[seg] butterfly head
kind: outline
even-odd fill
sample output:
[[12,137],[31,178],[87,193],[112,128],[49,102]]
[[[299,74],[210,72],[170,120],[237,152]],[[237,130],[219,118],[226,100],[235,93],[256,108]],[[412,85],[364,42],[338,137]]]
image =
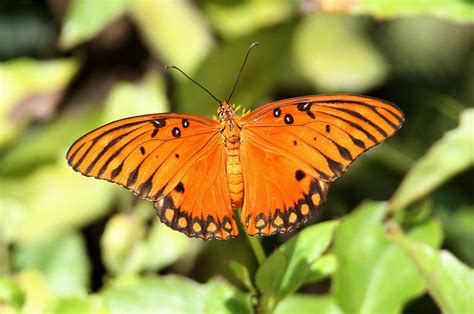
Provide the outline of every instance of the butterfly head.
[[235,105],[229,105],[226,101],[222,101],[220,106],[218,110],[218,115],[221,126],[222,131],[230,142],[234,142],[238,141],[240,128],[239,127],[234,116],[235,112]]
[[233,122],[234,118],[235,111],[234,106],[228,104],[227,101],[221,101],[219,107],[217,111],[218,116],[221,123],[226,122],[228,123]]

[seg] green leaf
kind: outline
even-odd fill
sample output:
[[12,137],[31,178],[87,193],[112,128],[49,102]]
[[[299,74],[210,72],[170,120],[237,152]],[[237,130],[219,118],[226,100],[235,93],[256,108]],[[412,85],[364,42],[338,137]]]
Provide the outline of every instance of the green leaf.
[[[314,14],[304,18],[296,30],[293,45],[293,57],[296,65],[303,76],[308,80],[319,90],[325,92],[364,92],[382,83],[387,75],[387,67],[384,59],[367,37],[363,28],[363,19],[354,17],[318,14]],[[344,48],[340,49],[343,42]]]
[[309,272],[307,276],[306,283],[310,283],[319,281],[333,274],[337,269],[337,257],[333,254],[327,254],[322,256],[313,263],[310,267]]
[[85,293],[89,284],[89,279],[90,267],[86,252],[85,244],[81,236],[76,233],[68,233],[56,237],[43,242],[32,244],[22,244],[15,247],[12,256],[15,269],[20,270],[30,268],[41,270],[45,276],[51,291],[58,295],[72,295]]
[[10,61],[4,63],[0,63],[0,84],[1,88],[0,109],[0,147],[4,145],[18,134],[32,118],[44,117],[49,117],[54,110],[60,99],[63,91],[78,70],[78,64],[75,60],[69,59],[42,61],[23,58]]
[[0,177],[0,208],[6,217],[10,217],[7,234],[12,235],[8,241],[32,242],[56,235],[66,230],[83,225],[99,217],[107,212],[116,192],[120,188],[109,183],[84,177],[72,170],[64,160],[60,164],[43,166],[36,171],[25,177],[8,179]]
[[404,16],[413,16],[424,15],[447,19],[459,22],[474,22],[474,7],[472,3],[468,1],[459,0],[437,1],[412,0],[410,1],[386,0],[378,0],[338,1],[325,0],[321,2],[321,9],[327,11],[345,12],[355,14],[374,15],[380,18],[392,18]]
[[108,220],[100,241],[102,255],[102,259],[108,271],[113,274],[140,272],[145,253],[145,248],[143,242],[145,226],[137,217],[129,214],[117,214]]
[[69,49],[85,41],[89,40],[99,34],[101,30],[124,13],[127,8],[129,0],[111,0],[105,1],[83,0],[70,0],[65,19],[63,24],[59,41],[60,46],[64,49]]
[[19,309],[24,305],[25,301],[25,292],[18,284],[13,278],[7,277],[0,277],[0,304],[8,304],[18,309]]
[[391,209],[395,211],[400,210],[418,199],[423,197],[440,185],[455,175],[474,165],[474,134],[471,129],[474,124],[474,109],[467,109],[462,113],[460,125],[455,129],[448,132],[444,137],[434,144],[427,154],[416,163],[406,176],[391,200]]
[[26,296],[25,300],[26,300],[21,309],[22,313],[46,313],[48,308],[53,304],[55,300],[50,290],[49,291],[49,286],[44,275],[39,271],[35,269],[28,269],[16,274],[15,278],[19,285],[24,291]]
[[105,123],[124,118],[138,115],[154,113],[169,112],[169,107],[165,87],[165,83],[163,77],[151,72],[145,76],[144,81],[137,84],[128,83],[128,82],[117,83],[109,94],[105,104],[105,108],[103,116],[103,122]]
[[131,10],[135,21],[147,44],[153,53],[157,56],[163,58],[165,62],[177,65],[187,73],[192,73],[205,57],[214,44],[213,38],[209,28],[197,9],[191,2],[183,0],[167,1],[169,2],[142,0],[136,0],[131,3]]
[[336,301],[330,296],[318,296],[302,294],[293,294],[281,301],[275,309],[274,314],[295,313],[307,313],[330,314],[341,314],[343,313],[338,306]]
[[108,309],[103,299],[96,295],[92,295],[84,297],[77,297],[61,298],[57,300],[51,310],[51,313],[64,314],[91,313],[98,314],[106,314],[111,313]]
[[248,268],[242,264],[236,261],[232,260],[228,264],[235,278],[246,288],[250,291],[253,292],[255,289],[252,282]]
[[[206,309],[212,309],[216,312],[228,313],[235,309],[244,309],[248,308],[248,296],[238,292],[223,282],[218,283],[211,281],[205,284],[200,284],[184,277],[173,276],[157,277],[152,276],[143,278],[136,277],[119,279],[112,282],[111,286],[107,288],[100,293],[104,298],[108,306],[113,313],[196,313],[202,313],[207,312]],[[216,300],[217,295],[221,298]],[[250,312],[246,310],[242,312]]]
[[[385,203],[368,202],[363,204],[348,216],[346,220],[335,230],[335,245],[333,251],[338,260],[338,269],[333,278],[333,294],[344,312],[351,313],[399,313],[406,302],[423,293],[424,289],[424,283],[415,266],[402,250],[387,240],[382,222],[387,212],[387,207]],[[410,236],[433,246],[439,246],[442,238],[440,225],[435,220],[419,226],[411,231]]]
[[224,1],[204,1],[204,10],[207,12],[212,23],[219,32],[225,37],[239,37],[254,32],[259,29],[277,24],[287,20],[297,13],[298,8],[296,2],[292,1],[269,1],[252,0],[248,1],[236,1],[231,4]]
[[[192,263],[199,252],[200,252],[204,245],[203,241],[199,239],[192,239],[181,233],[174,230],[157,220],[156,220],[151,229],[148,237],[145,242],[145,252],[143,269],[157,271],[172,264],[181,259],[185,259],[187,263]],[[160,251],[160,254],[155,253]]]
[[286,242],[269,257],[261,266],[258,270],[256,276],[256,284],[262,295],[264,306],[268,309],[272,309],[278,302],[289,294],[295,291],[303,284],[306,279],[311,266],[316,260],[327,248],[331,242],[334,230],[339,221],[331,221],[322,223],[306,228]]
[[419,271],[425,282],[429,292],[440,307],[443,313],[470,313],[474,305],[474,271],[462,263],[449,252],[444,250],[438,251],[428,245],[424,244],[405,236],[399,228],[391,228],[389,234],[390,238],[408,254],[417,266]]
[[251,296],[249,293],[243,293],[237,290],[236,288],[225,282],[220,280],[213,280],[207,283],[209,287],[209,293],[204,306],[205,313],[230,313],[228,314],[237,313],[252,313]]

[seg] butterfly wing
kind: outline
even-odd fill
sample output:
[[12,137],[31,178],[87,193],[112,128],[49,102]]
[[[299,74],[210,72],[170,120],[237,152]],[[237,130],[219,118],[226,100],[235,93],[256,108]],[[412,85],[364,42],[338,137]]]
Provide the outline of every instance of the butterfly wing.
[[363,152],[393,135],[402,125],[404,118],[402,111],[389,102],[363,96],[349,95],[319,95],[283,100],[265,105],[245,116],[240,121],[241,129],[241,159],[245,193],[242,211],[242,221],[250,234],[268,235],[278,232],[288,232],[304,223],[308,218],[325,200],[330,183],[343,173],[352,162]]
[[101,127],[83,136],[72,145],[67,154],[67,160],[73,169],[85,175],[120,184],[141,197],[155,202],[155,206],[160,219],[172,228],[182,232],[191,237],[199,237],[204,239],[219,238],[224,239],[237,234],[237,229],[232,211],[225,173],[225,161],[223,139],[219,132],[217,121],[193,115],[175,114],[153,114],[119,120]]

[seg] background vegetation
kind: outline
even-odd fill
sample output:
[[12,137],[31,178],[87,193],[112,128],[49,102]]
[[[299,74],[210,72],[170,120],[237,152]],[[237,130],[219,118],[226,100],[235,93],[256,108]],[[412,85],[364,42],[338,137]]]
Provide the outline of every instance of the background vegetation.
[[[0,313],[141,313],[145,312],[276,313],[474,313],[474,208],[473,201],[474,127],[474,89],[473,0],[408,1],[382,0],[215,1],[115,0],[52,0],[48,1],[1,1],[0,6],[0,208],[1,212],[0,267]],[[222,98],[226,97],[249,43],[256,41],[261,44],[251,57],[234,98],[235,102],[251,109],[272,100],[301,95],[335,92],[361,93],[387,99],[399,105],[406,113],[406,124],[394,138],[363,155],[344,176],[333,183],[326,206],[304,228],[294,233],[259,239],[266,255],[258,261],[258,240],[253,247],[243,233],[235,240],[205,242],[187,237],[164,226],[155,217],[151,203],[131,198],[131,193],[115,185],[80,176],[66,165],[65,152],[76,138],[95,127],[118,118],[147,113],[172,111],[215,115],[216,105],[206,94],[175,73],[164,72],[163,65],[175,63]]]

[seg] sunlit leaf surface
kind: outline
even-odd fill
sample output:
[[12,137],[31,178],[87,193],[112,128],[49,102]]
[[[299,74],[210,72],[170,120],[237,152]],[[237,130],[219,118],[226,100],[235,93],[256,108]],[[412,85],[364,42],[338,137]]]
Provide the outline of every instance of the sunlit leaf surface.
[[399,230],[396,229],[389,234],[395,243],[405,250],[415,263],[426,284],[429,292],[433,297],[444,313],[454,314],[455,313],[468,313],[472,311],[474,304],[474,270],[461,263],[458,259],[449,252],[444,250],[438,251],[427,245],[418,241],[415,241],[406,236]]

